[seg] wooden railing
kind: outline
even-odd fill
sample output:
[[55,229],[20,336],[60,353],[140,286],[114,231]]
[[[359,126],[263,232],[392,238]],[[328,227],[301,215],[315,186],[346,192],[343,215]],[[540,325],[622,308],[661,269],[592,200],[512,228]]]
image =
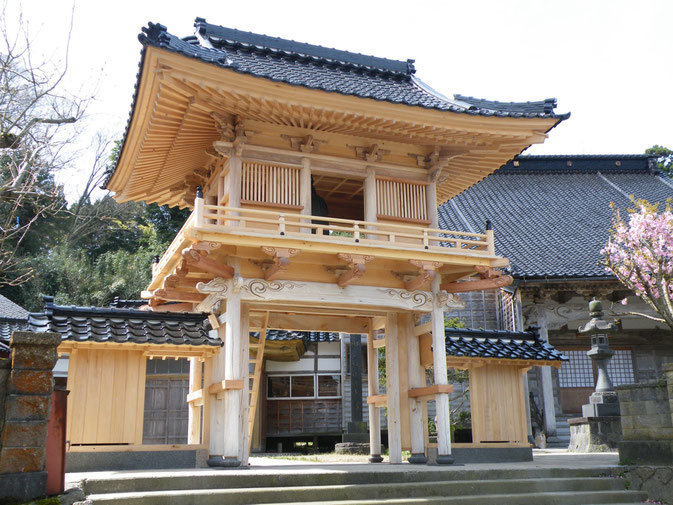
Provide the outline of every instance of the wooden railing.
[[198,229],[226,233],[240,233],[253,232],[293,238],[310,239],[343,243],[357,243],[376,246],[393,245],[401,249],[430,250],[435,252],[454,253],[458,252],[479,255],[494,255],[493,232],[489,230],[482,234],[438,229],[388,222],[368,222],[320,216],[312,216],[295,213],[228,207],[213,205],[205,205],[202,199],[196,198],[192,225]]

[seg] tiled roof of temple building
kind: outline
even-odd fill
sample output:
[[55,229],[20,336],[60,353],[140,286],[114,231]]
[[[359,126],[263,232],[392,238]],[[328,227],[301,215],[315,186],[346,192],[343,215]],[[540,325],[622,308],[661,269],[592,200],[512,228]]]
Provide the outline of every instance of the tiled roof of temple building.
[[538,332],[532,329],[524,332],[520,331],[489,330],[460,328],[445,328],[445,337],[447,356],[474,358],[487,358],[544,361],[567,361],[566,357],[560,352],[540,338]]
[[[337,332],[296,331],[272,329],[267,330],[266,339],[270,341],[281,341],[302,340],[306,343],[329,342],[336,342],[340,340],[339,333]],[[250,332],[250,337],[259,338],[259,332]]]
[[28,329],[28,311],[0,294],[0,355],[9,354],[9,340],[13,331],[22,331]]
[[168,33],[167,28],[159,24],[150,23],[139,37],[142,44],[160,48],[238,72],[292,85],[358,97],[473,115],[508,117],[547,117],[565,119],[569,115],[554,115],[556,100],[552,99],[536,102],[510,103],[490,101],[456,95],[454,99],[447,98],[426,85],[414,76],[415,70],[412,60],[398,61],[355,53],[232,29],[208,23],[203,18],[195,18],[196,36],[180,38]]
[[41,314],[30,314],[29,319],[31,331],[50,331],[60,333],[64,340],[122,343],[190,345],[202,345],[219,346],[223,343],[217,338],[209,337],[210,325],[205,314],[157,312],[133,309],[66,306],[58,306],[53,303],[53,297],[45,297],[45,312]]
[[482,232],[486,220],[491,220],[495,234],[496,253],[509,259],[514,277],[531,279],[548,278],[589,278],[607,277],[607,273],[598,263],[601,258],[600,251],[607,242],[614,215],[610,205],[612,201],[622,212],[630,206],[630,197],[656,202],[664,202],[673,196],[673,181],[652,169],[650,156],[642,155],[597,155],[559,156],[519,156],[483,180],[439,208],[439,223],[442,228],[472,232]]

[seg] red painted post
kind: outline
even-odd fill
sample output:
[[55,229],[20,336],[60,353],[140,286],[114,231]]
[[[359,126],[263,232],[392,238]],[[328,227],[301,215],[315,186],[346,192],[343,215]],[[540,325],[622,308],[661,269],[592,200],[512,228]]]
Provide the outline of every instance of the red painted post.
[[67,397],[69,391],[62,387],[57,386],[52,393],[51,401],[52,405],[48,425],[48,430],[46,444],[46,470],[48,474],[46,491],[48,495],[56,495],[64,492],[65,482],[65,460]]

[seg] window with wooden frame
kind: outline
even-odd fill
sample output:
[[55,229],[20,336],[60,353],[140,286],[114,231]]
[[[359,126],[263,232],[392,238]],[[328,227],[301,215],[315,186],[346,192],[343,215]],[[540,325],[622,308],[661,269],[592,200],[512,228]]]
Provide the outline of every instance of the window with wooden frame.
[[299,210],[303,208],[300,204],[300,168],[287,166],[264,163],[243,161],[242,165],[241,194],[241,203],[259,206],[292,210]]
[[305,375],[269,375],[267,379],[268,383],[267,388],[267,399],[272,400],[307,399],[332,398],[336,399],[341,397],[341,376],[338,374],[321,374]]
[[426,192],[427,182],[385,177],[376,177],[377,219],[402,221],[427,225],[431,223],[428,219]]

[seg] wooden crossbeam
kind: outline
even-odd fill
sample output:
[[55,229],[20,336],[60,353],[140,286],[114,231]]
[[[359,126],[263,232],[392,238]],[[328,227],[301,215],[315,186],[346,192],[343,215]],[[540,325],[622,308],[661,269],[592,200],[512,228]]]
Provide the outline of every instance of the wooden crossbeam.
[[506,275],[492,278],[482,279],[474,281],[454,282],[442,284],[441,289],[449,293],[456,293],[495,289],[510,285],[513,281],[512,276]]
[[208,391],[211,395],[220,393],[226,390],[243,390],[244,386],[244,381],[241,379],[229,379],[220,381],[209,386]]
[[410,388],[407,393],[409,398],[426,399],[433,399],[436,394],[450,393],[454,391],[453,385],[447,384],[437,384],[429,386],[414,388]]
[[435,276],[436,274],[436,269],[442,266],[442,263],[429,261],[413,260],[408,261],[419,270],[419,275],[404,284],[407,291],[415,291],[426,287]]
[[273,264],[264,270],[264,278],[266,281],[270,281],[274,280],[288,269],[290,262],[290,258],[296,255],[300,252],[298,249],[278,248],[265,246],[262,246],[262,251],[268,255],[273,257]]
[[198,406],[203,405],[203,389],[199,389],[197,390],[192,392],[188,394],[186,399],[187,403],[194,403],[194,405]]
[[[193,309],[193,304],[189,302],[183,303],[157,304],[154,305],[150,303],[149,305],[151,311],[162,312],[191,312]],[[149,301],[157,300],[153,299]]]
[[181,291],[174,289],[168,289],[160,288],[152,291],[152,296],[155,297],[166,300],[184,302],[200,303],[204,300],[206,296],[202,294],[198,293],[193,293]]
[[372,343],[373,347],[376,349],[382,348],[385,347],[386,343],[386,339],[384,338],[380,339],[374,339]]
[[371,404],[376,406],[377,407],[385,407],[387,404],[387,395],[385,394],[380,394],[378,395],[373,395],[367,396],[367,404]]

